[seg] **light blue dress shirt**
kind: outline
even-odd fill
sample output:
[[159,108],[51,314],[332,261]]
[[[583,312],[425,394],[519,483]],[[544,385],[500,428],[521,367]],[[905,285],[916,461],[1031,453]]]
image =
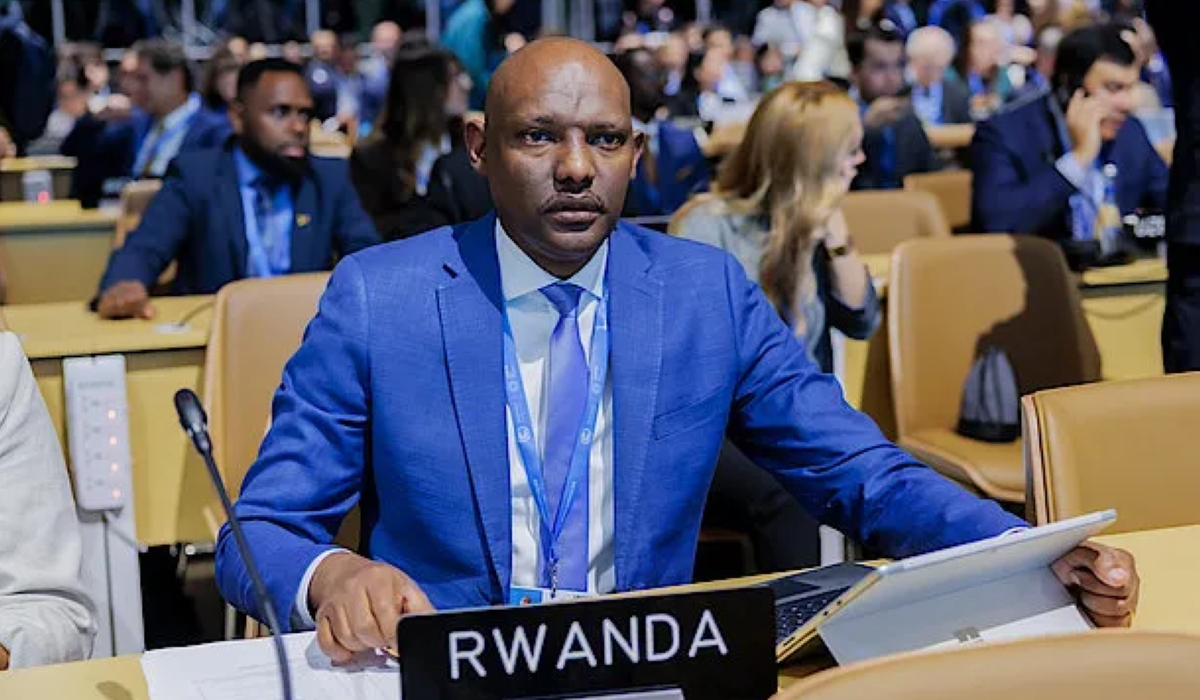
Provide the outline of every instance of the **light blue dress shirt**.
[[263,175],[262,170],[252,162],[240,148],[235,148],[234,153],[247,242],[247,263],[246,268],[248,277],[272,277],[290,272],[291,248],[295,208],[291,188],[282,183],[274,187],[270,217],[267,222],[273,231],[282,231],[286,255],[281,257],[289,263],[282,269],[271,265],[266,252],[264,232],[260,230],[255,212],[256,196],[256,183]]
[[150,176],[159,177],[164,175],[170,163],[178,153],[188,132],[192,120],[202,107],[202,103],[198,94],[192,93],[185,103],[169,114],[153,127],[144,139],[138,151],[133,170],[134,177],[141,177],[143,173]]
[[926,124],[938,125],[942,123],[943,91],[943,82],[939,81],[927,88],[917,85],[913,86],[912,98],[914,111],[922,122]]

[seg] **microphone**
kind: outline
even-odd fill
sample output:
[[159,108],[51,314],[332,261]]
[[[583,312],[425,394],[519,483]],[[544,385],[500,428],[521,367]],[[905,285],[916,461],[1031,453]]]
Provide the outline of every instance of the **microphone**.
[[236,546],[249,574],[258,605],[264,611],[265,621],[271,630],[282,681],[283,700],[294,700],[290,670],[280,629],[270,597],[245,537],[240,520],[235,513],[212,453],[212,447],[207,427],[207,417],[195,392],[185,388],[178,391],[173,398],[181,426],[203,458],[228,520]]

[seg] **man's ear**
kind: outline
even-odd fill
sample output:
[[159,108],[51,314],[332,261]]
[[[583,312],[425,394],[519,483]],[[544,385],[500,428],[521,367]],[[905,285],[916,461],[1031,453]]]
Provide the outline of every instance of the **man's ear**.
[[245,105],[240,101],[235,99],[229,106],[228,111],[228,116],[234,133],[239,136],[242,136],[244,132],[245,110]]
[[487,176],[485,158],[486,136],[485,122],[483,117],[471,117],[464,122],[464,141],[470,162],[474,170],[481,175]]
[[640,131],[635,130],[633,134],[633,139],[634,157],[632,163],[630,178],[635,179],[638,173],[638,164],[646,146],[646,134]]

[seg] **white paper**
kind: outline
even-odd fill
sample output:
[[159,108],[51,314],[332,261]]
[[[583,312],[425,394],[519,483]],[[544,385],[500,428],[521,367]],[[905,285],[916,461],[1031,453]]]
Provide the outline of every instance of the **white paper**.
[[[146,652],[141,661],[151,700],[282,700],[281,680],[272,640],[268,637],[251,640],[227,642]],[[294,700],[400,700],[400,680],[398,663],[383,655],[365,655],[350,666],[334,667],[317,646],[315,632],[285,635],[284,642],[291,670]]]

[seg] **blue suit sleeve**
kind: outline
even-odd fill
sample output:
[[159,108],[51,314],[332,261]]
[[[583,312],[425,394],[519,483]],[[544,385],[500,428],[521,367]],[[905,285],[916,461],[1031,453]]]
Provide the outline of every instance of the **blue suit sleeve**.
[[971,159],[974,176],[972,202],[974,225],[982,233],[1037,233],[1062,215],[1075,188],[1052,163],[1039,163],[1027,178],[1022,178],[1008,156],[1003,134],[990,122],[982,122],[977,127],[971,145]]
[[757,287],[748,281],[736,259],[726,260],[726,275],[735,327],[740,329],[738,351],[740,372],[728,433],[755,463],[769,470],[812,516],[893,557],[903,557],[997,535],[1026,524],[992,502],[979,499],[917,461],[886,440],[871,420],[846,404],[836,378],[821,372],[803,351]]
[[172,165],[168,172],[161,189],[150,202],[137,228],[126,239],[122,247],[112,252],[100,285],[100,294],[119,281],[139,281],[148,289],[152,288],[161,274],[177,255],[188,235],[193,206],[181,173]]
[[382,239],[373,222],[363,208],[356,190],[351,184],[348,164],[339,162],[336,166],[338,170],[333,180],[340,184],[334,233],[337,251],[340,256],[348,256],[360,250],[380,243]]
[[[315,558],[331,548],[342,520],[359,499],[367,460],[368,398],[369,371],[367,354],[368,318],[365,281],[356,260],[348,258],[335,269],[317,315],[308,328],[300,348],[287,365],[273,404],[273,421],[257,459],[244,480],[235,509],[244,524],[247,539],[259,565],[283,631],[292,630],[291,610],[306,570]],[[216,578],[221,594],[234,606],[262,620],[245,565],[226,525],[219,534],[216,555]]]

